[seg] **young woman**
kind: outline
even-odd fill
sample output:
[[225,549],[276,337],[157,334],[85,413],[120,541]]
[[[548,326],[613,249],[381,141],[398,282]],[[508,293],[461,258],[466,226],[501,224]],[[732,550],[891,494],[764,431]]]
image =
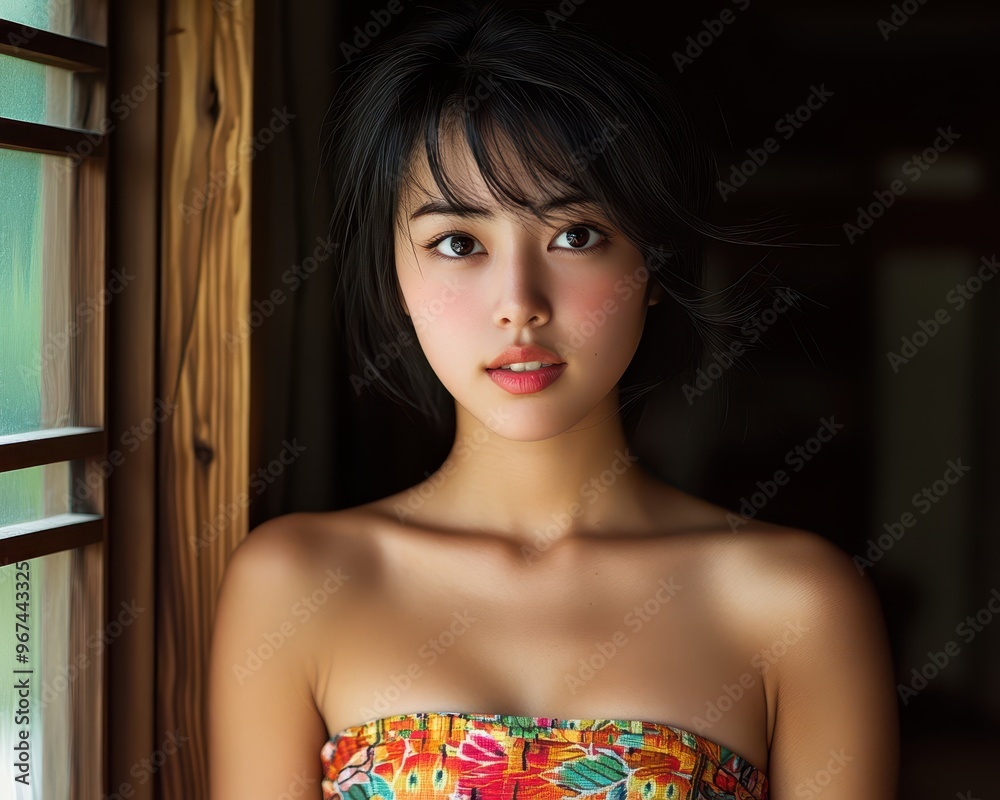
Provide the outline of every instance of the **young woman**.
[[486,8],[426,16],[397,38],[373,45],[344,83],[333,136],[343,317],[365,378],[447,428],[446,403],[454,409],[452,452],[438,470],[418,485],[355,509],[284,515],[256,528],[231,557],[221,589],[211,652],[209,736],[212,800],[290,797],[529,798],[890,798],[896,793],[898,743],[892,668],[877,596],[846,554],[815,533],[754,521],[732,527],[733,514],[654,478],[629,451],[623,408],[691,364],[701,343],[717,344],[748,312],[719,315],[699,292],[703,240],[745,241],[744,231],[714,227],[702,219],[711,187],[710,159],[672,97],[651,71],[562,21]]

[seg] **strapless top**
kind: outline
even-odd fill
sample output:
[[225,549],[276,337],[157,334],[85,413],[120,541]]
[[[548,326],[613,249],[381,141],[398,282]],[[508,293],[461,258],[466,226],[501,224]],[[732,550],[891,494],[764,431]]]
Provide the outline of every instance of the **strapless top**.
[[715,800],[767,800],[768,782],[764,772],[732,751],[700,735],[667,724],[632,720],[591,720],[442,712],[421,712],[384,717],[346,728],[329,739],[321,749],[323,799],[344,798],[351,800],[562,800],[569,797],[591,800],[687,800],[694,797]]

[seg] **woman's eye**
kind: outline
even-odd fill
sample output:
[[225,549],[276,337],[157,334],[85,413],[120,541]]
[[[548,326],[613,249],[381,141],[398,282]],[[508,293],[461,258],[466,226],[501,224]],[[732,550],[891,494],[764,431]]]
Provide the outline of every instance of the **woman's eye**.
[[557,236],[553,244],[562,249],[583,250],[591,249],[597,245],[601,238],[607,238],[605,234],[593,227],[582,225],[577,225],[566,230]]
[[[485,251],[477,240],[470,236],[462,234],[454,234],[445,236],[433,245],[433,249],[442,256],[455,258],[456,257],[463,257]],[[479,249],[474,249],[478,246]]]
[[[590,225],[579,224],[571,227],[558,234],[551,247],[581,254],[602,249],[610,243],[611,236],[603,231]],[[470,235],[456,232],[444,234],[423,246],[433,255],[447,259],[461,259],[487,252],[481,243]]]

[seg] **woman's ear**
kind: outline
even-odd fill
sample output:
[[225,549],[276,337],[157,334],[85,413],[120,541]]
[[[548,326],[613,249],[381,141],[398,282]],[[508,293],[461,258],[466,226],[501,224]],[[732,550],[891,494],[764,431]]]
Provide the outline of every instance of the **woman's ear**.
[[652,286],[647,295],[648,299],[647,305],[654,305],[659,303],[663,298],[665,294],[665,289],[656,278],[650,275],[649,280]]

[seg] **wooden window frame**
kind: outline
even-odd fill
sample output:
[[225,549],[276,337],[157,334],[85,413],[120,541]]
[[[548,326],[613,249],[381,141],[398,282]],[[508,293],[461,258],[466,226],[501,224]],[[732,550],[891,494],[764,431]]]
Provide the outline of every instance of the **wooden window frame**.
[[[90,269],[103,288],[115,267],[125,265],[136,277],[126,300],[106,304],[103,317],[102,350],[93,354],[102,371],[103,414],[100,425],[50,428],[0,437],[0,472],[70,461],[72,476],[91,474],[108,455],[110,444],[153,407],[155,373],[149,363],[156,344],[156,289],[158,278],[158,159],[149,157],[149,145],[159,146],[159,103],[155,100],[131,110],[128,121],[108,133],[0,118],[0,147],[62,157],[86,139],[90,145],[77,168],[103,158],[103,221],[98,239],[103,270]],[[94,504],[103,514],[79,510],[77,502],[69,513],[0,528],[0,564],[11,564],[99,543],[103,587],[84,584],[73,587],[70,597],[78,604],[84,592],[101,591],[102,630],[128,599],[146,607],[128,633],[103,652],[98,706],[82,709],[99,717],[101,764],[84,765],[88,780],[69,789],[75,795],[110,794],[130,782],[134,800],[152,800],[156,782],[136,783],[132,767],[155,749],[153,717],[155,712],[154,641],[156,442],[129,455],[129,465],[102,482]],[[99,15],[106,17],[106,45],[0,18],[0,54],[103,78],[106,98],[114,98],[141,82],[150,53],[159,51],[163,39],[161,2],[121,3],[98,0]],[[101,120],[109,119],[106,101],[94,112]],[[73,743],[92,731],[73,727]],[[74,277],[79,265],[70,263],[70,277]]]
[[[82,672],[91,662],[90,638],[107,630],[108,602],[106,483],[97,473],[107,453],[107,316],[102,312],[79,333],[80,302],[102,294],[108,278],[107,249],[108,234],[107,149],[102,123],[107,119],[108,47],[82,37],[94,32],[106,38],[106,0],[88,0],[86,5],[64,7],[61,13],[72,22],[73,37],[0,18],[0,55],[73,73],[73,81],[62,84],[51,71],[46,74],[46,105],[71,107],[72,113],[65,127],[0,117],[0,147],[41,156],[42,244],[38,255],[42,288],[40,326],[45,344],[60,342],[67,322],[73,326],[70,341],[40,360],[42,386],[40,429],[0,436],[0,472],[52,465],[68,466],[42,472],[42,518],[0,527],[0,564],[7,567],[48,556],[30,571],[40,574],[49,616],[46,627],[37,629],[32,668],[35,686],[45,686],[70,664],[80,670],[63,684],[67,696],[44,714],[43,741],[51,728],[56,738],[36,752],[29,771],[36,792],[40,774],[45,793],[74,794],[76,786],[87,795],[105,787],[107,772],[107,661],[98,654],[96,671]],[[78,756],[67,763],[58,749],[62,738]],[[89,488],[85,497],[77,497],[72,489],[81,478]],[[60,185],[63,173],[72,176],[72,183]]]

